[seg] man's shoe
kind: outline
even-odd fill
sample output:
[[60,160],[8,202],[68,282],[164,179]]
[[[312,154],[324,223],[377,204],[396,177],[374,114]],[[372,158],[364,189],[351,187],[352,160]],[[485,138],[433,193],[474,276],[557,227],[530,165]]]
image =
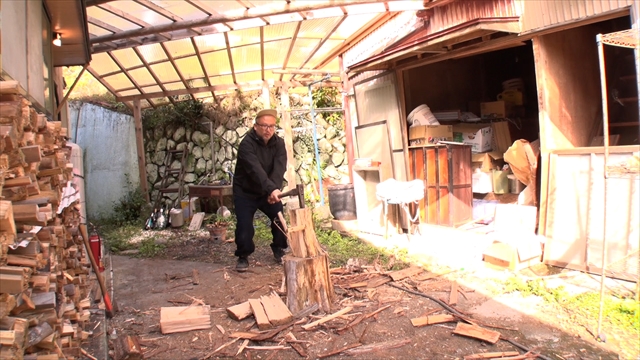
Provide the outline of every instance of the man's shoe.
[[240,272],[244,272],[248,269],[249,265],[248,258],[246,257],[239,257],[236,266],[236,271]]
[[283,261],[283,256],[285,255],[285,251],[281,248],[277,248],[273,250],[274,256],[275,259],[278,264],[281,264]]

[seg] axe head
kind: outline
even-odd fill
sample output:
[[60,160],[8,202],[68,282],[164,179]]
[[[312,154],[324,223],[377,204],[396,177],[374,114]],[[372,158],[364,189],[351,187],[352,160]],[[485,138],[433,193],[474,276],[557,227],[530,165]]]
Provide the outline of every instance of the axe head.
[[282,193],[278,197],[281,198],[289,196],[297,196],[299,201],[300,208],[304,208],[305,207],[304,194],[304,186],[301,184],[297,184],[295,188],[292,189]]

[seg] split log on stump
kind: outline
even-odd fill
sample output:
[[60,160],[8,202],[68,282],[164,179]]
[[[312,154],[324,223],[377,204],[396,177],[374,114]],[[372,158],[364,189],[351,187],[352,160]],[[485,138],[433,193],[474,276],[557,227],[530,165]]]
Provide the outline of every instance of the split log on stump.
[[288,229],[289,244],[291,248],[291,254],[296,257],[304,258],[307,257],[313,257],[325,253],[317,240],[314,228],[311,211],[309,208],[293,209],[289,213],[291,224]]
[[326,254],[322,254],[314,257],[303,258],[290,256],[288,255],[284,257],[284,267],[287,291],[287,304],[290,311],[295,313],[311,305],[316,304],[325,312],[331,312],[331,305],[335,298],[335,294],[329,272],[329,262]]

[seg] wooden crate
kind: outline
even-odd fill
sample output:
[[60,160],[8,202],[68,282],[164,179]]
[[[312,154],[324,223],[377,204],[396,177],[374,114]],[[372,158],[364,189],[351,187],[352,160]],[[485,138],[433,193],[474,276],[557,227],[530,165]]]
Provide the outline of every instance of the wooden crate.
[[472,185],[471,154],[471,145],[439,144],[438,145],[409,147],[410,169],[409,179],[423,179],[425,183],[425,197],[419,203],[420,219],[421,223],[433,224],[453,227],[462,225],[472,219],[472,204],[473,200]]

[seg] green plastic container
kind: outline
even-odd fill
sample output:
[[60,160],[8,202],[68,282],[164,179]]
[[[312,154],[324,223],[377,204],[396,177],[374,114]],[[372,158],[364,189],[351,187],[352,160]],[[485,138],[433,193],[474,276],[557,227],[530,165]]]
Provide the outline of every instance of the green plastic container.
[[505,194],[509,192],[508,173],[507,171],[499,171],[495,170],[492,172],[493,188],[493,192],[496,194]]

